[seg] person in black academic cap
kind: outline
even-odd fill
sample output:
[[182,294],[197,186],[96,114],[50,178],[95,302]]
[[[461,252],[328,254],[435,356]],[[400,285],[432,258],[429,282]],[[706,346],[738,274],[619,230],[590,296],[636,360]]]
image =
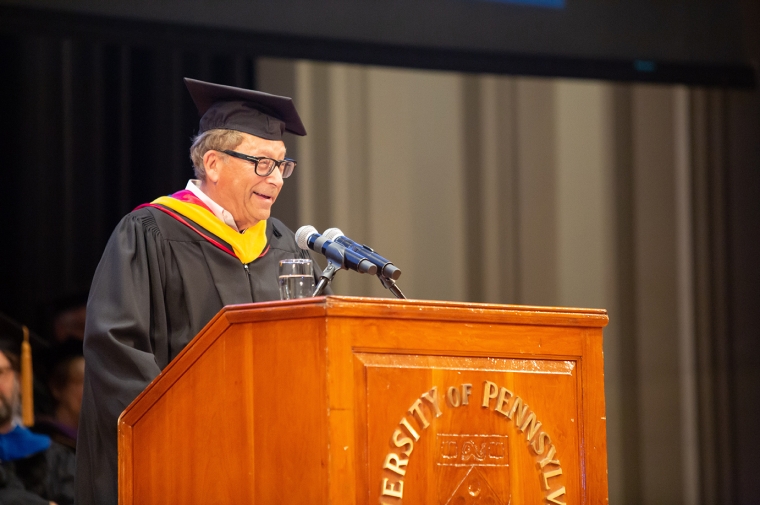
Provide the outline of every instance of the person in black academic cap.
[[200,130],[189,151],[197,178],[189,182],[186,189],[141,206],[123,218],[111,236],[94,277],[88,302],[84,344],[85,380],[77,446],[77,504],[117,504],[117,419],[121,412],[154,379],[223,306],[279,299],[278,263],[281,259],[311,257],[296,246],[294,233],[269,214],[285,180],[293,171],[297,163],[287,158],[282,138],[285,131],[304,136],[306,131],[290,98],[187,79],[184,80],[201,116]]
[[74,481],[75,461],[73,453],[44,435],[31,432],[27,426],[33,423],[31,352],[30,337],[45,344],[40,338],[30,333],[26,327],[20,325],[0,314],[0,504],[41,504],[56,503],[62,505],[72,504],[74,499]]

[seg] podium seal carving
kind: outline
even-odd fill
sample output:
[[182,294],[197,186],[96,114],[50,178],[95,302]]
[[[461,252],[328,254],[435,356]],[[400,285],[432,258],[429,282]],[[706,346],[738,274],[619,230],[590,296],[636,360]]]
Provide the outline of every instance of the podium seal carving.
[[439,504],[481,504],[506,505],[510,501],[509,478],[509,454],[508,437],[504,435],[462,434],[446,434],[438,433],[437,454],[436,460]]
[[[511,504],[509,436],[501,434],[463,433],[442,433],[435,429],[434,462],[439,505],[507,505]],[[439,389],[436,385],[416,399],[399,422],[390,439],[391,448],[384,460],[379,504],[396,505],[402,503],[404,491],[404,480],[415,445],[438,418],[443,415],[442,407],[459,410],[469,407],[472,384],[463,384],[459,387],[447,387],[444,400],[438,393]],[[491,412],[512,425],[518,437],[524,440],[525,448],[534,460],[546,504],[565,505],[566,491],[562,469],[556,448],[550,436],[544,429],[537,415],[521,397],[491,381],[484,381],[480,405],[481,409]]]

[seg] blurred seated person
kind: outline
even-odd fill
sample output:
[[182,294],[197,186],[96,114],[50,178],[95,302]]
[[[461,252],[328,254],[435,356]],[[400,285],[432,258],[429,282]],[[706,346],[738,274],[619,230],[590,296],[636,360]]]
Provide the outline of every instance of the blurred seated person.
[[76,442],[82,399],[84,379],[84,362],[82,341],[77,340],[69,340],[52,348],[48,353],[47,363],[48,367],[48,378],[47,382],[53,402],[52,415],[38,417],[32,431],[47,435],[54,441],[68,448],[74,453],[76,449]]
[[[34,364],[34,399],[35,415],[39,417],[38,421],[49,422],[58,417],[55,410],[60,408],[60,401],[55,398],[49,384],[51,377],[55,384],[67,379],[69,363],[62,363],[73,358],[72,354],[81,356],[86,313],[87,292],[82,292],[58,297],[39,307],[38,320],[42,322],[39,329],[47,344],[39,341],[35,343]],[[35,426],[32,430],[47,433],[51,426]],[[78,405],[75,424],[70,421],[63,421],[65,425],[77,427],[78,423]],[[52,370],[55,366],[59,367],[57,371]]]
[[23,426],[18,416],[21,409],[20,378],[21,373],[20,354],[21,338],[4,330],[0,336],[0,503],[18,503],[22,504],[51,503],[62,505],[73,504],[74,487],[75,456],[71,451],[60,444],[51,441],[50,437],[35,433]]

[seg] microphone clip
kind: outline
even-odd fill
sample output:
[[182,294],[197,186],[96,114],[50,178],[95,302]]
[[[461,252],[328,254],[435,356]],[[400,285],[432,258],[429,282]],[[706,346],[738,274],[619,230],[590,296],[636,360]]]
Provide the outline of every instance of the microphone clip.
[[328,263],[322,274],[313,294],[311,295],[314,297],[320,296],[325,287],[330,283],[335,273],[342,269],[342,265],[338,265],[332,260],[328,259]]
[[397,285],[395,281],[391,278],[378,273],[377,276],[380,281],[384,287],[390,291],[398,299],[406,299],[406,297]]

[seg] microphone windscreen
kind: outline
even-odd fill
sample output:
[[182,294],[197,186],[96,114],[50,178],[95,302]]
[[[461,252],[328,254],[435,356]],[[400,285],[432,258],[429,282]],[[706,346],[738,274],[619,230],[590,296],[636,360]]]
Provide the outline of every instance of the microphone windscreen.
[[322,235],[322,236],[331,241],[335,241],[336,238],[343,236],[345,236],[343,232],[340,229],[336,228],[328,228]]
[[295,236],[296,242],[299,248],[306,250],[309,249],[308,244],[308,239],[311,235],[318,234],[318,232],[316,228],[310,225],[306,225],[301,227],[296,231]]

